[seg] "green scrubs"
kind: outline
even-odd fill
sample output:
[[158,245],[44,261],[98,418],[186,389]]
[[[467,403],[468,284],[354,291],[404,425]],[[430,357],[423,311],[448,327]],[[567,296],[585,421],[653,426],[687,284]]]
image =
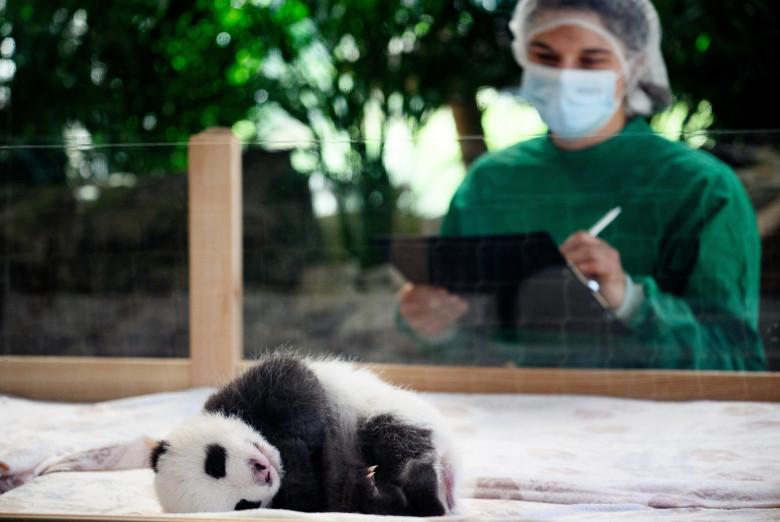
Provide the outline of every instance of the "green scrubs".
[[[758,328],[760,244],[754,210],[737,176],[727,165],[706,153],[656,135],[642,118],[632,119],[620,134],[596,146],[581,151],[562,151],[544,136],[478,158],[454,196],[441,228],[442,235],[499,234],[548,231],[559,245],[574,231],[586,230],[613,207],[622,206],[622,214],[599,235],[619,251],[624,270],[643,290],[645,299],[626,323],[632,333],[628,337],[613,339],[596,350],[587,341],[562,332],[545,337],[520,334],[507,344],[505,335],[493,332],[496,343],[481,345],[480,350],[496,350],[502,357],[523,365],[610,366],[617,367],[762,370],[766,363]],[[448,343],[428,346],[444,356],[464,341],[462,335]]]

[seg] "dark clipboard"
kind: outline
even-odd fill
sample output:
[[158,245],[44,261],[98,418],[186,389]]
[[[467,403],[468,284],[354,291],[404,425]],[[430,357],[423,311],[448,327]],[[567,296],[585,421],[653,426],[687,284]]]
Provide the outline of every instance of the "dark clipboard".
[[440,236],[390,237],[378,239],[376,243],[385,259],[394,265],[403,276],[412,283],[438,286],[477,302],[487,303],[491,309],[489,314],[480,314],[485,320],[503,327],[600,333],[624,334],[629,331],[614,315],[600,295],[589,287],[585,278],[565,260],[551,236],[546,231],[522,234],[445,237]]

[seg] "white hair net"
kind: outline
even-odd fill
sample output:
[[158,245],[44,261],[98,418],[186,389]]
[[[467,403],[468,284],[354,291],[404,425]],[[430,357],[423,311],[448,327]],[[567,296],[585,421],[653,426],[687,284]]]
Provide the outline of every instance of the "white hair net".
[[628,116],[653,114],[669,106],[672,100],[666,67],[660,49],[661,29],[658,15],[650,0],[519,0],[509,25],[514,37],[512,48],[515,58],[522,67],[528,63],[528,44],[535,34],[563,25],[579,25],[600,34],[610,42],[621,60],[626,78],[626,111]]

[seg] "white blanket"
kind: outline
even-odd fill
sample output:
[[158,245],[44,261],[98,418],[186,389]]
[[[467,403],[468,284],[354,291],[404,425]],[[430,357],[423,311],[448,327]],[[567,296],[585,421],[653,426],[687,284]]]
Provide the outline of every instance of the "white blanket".
[[[458,488],[461,518],[500,519],[521,517],[545,520],[577,519],[592,516],[599,519],[636,520],[651,518],[714,520],[780,520],[780,404],[731,402],[659,402],[582,396],[425,394],[450,420],[462,453],[462,479]],[[0,513],[52,513],[130,515],[157,515],[161,513],[152,489],[152,474],[146,463],[149,446],[186,416],[200,409],[211,389],[196,389],[94,404],[43,403],[0,395]],[[260,509],[240,515],[311,518],[305,514]],[[326,514],[317,519],[351,520],[354,514]]]

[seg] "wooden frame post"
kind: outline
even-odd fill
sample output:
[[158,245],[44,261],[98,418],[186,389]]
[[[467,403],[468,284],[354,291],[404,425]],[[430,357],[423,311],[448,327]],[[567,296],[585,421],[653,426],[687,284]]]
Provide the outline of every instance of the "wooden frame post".
[[236,375],[243,357],[243,330],[242,241],[241,150],[239,141],[229,129],[214,127],[191,137],[189,144],[189,188],[188,193],[189,213],[189,289],[191,380],[192,386],[217,386],[225,383]]

